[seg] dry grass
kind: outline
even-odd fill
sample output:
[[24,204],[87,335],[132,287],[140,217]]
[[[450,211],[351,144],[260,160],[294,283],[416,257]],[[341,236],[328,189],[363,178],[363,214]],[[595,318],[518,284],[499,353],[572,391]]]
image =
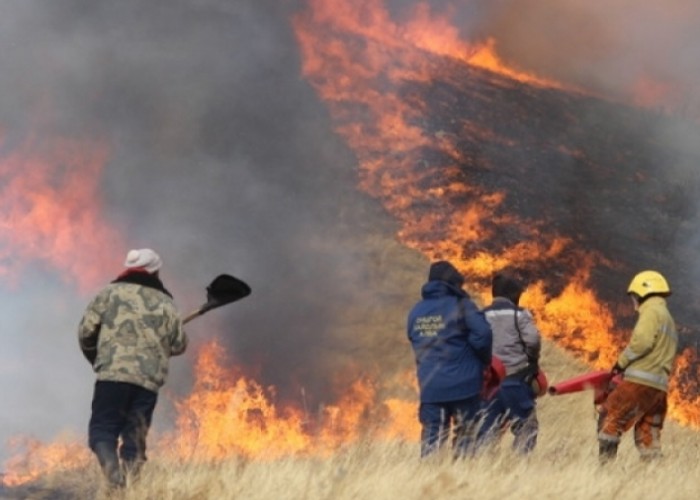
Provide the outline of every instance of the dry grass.
[[[594,412],[591,392],[584,393],[542,398],[538,409],[541,425],[540,440],[534,453],[525,459],[510,452],[510,436],[494,449],[475,459],[454,462],[446,455],[427,461],[418,460],[418,443],[394,442],[363,442],[350,445],[327,458],[295,457],[272,461],[249,460],[237,458],[220,463],[174,463],[155,457],[144,469],[142,477],[124,492],[108,495],[102,487],[100,474],[95,463],[88,470],[59,472],[5,498],[61,499],[65,498],[176,499],[351,499],[410,499],[439,498],[502,499],[506,498],[567,499],[637,499],[641,498],[694,499],[698,494],[695,479],[700,476],[700,434],[669,421],[663,433],[664,459],[648,465],[639,460],[630,435],[624,436],[617,462],[605,469],[598,465]],[[586,370],[548,343],[544,355],[551,379],[558,380]]]
[[[630,434],[624,435],[617,462],[602,469],[597,460],[596,420],[590,391],[562,396],[546,396],[539,401],[540,438],[537,448],[526,460],[510,451],[510,435],[494,449],[475,459],[454,462],[447,456],[437,456],[434,460],[420,461],[418,442],[364,442],[350,444],[329,457],[290,457],[279,460],[251,460],[240,457],[218,463],[174,462],[152,453],[140,479],[124,491],[110,494],[105,491],[96,461],[84,470],[57,471],[32,484],[11,490],[0,490],[0,498],[45,500],[90,499],[156,500],[225,499],[267,500],[302,499],[308,500],[379,499],[533,499],[694,499],[698,497],[696,478],[700,476],[700,433],[668,421],[662,436],[665,458],[651,465],[640,462]],[[364,247],[372,269],[394,269],[390,276],[373,272],[369,277],[372,303],[360,304],[364,315],[349,310],[337,334],[341,336],[363,332],[361,344],[373,348],[361,353],[347,353],[351,357],[367,357],[369,352],[381,353],[382,362],[388,372],[400,372],[412,364],[408,343],[396,344],[403,336],[405,310],[415,301],[427,267],[426,259],[398,244],[378,236]],[[547,341],[542,356],[544,367],[551,381],[558,381],[590,370]],[[368,323],[372,328],[357,328]]]

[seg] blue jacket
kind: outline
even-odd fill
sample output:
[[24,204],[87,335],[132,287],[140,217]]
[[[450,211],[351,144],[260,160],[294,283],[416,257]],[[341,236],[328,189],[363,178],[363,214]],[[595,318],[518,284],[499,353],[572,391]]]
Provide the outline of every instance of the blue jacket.
[[420,391],[420,401],[424,403],[440,403],[464,399],[477,395],[482,389],[484,368],[491,363],[492,335],[491,329],[485,318],[463,290],[447,282],[434,280],[426,283],[422,288],[422,300],[417,303],[409,314],[407,328],[408,336],[414,351],[417,367],[417,374]]

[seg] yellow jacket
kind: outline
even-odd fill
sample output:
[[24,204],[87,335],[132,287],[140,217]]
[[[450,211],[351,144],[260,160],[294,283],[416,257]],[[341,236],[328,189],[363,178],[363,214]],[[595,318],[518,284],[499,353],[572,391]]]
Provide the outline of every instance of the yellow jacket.
[[641,304],[638,311],[639,315],[628,345],[620,355],[617,362],[619,366],[625,370],[623,379],[664,391],[668,391],[668,378],[671,372],[678,345],[678,336],[674,321],[667,308],[665,299],[659,296],[654,296],[649,298]]

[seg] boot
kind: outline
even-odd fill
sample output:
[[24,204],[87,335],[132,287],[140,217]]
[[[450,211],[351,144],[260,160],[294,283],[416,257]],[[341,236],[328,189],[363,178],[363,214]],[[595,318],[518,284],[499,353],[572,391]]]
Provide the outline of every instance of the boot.
[[123,468],[127,476],[129,477],[131,482],[138,481],[142,467],[145,463],[144,459],[137,458],[133,459],[124,459],[123,457],[122,462],[124,466]]
[[125,485],[125,479],[120,466],[119,459],[117,454],[116,447],[106,442],[98,442],[93,446],[93,451],[97,457],[102,470],[111,487],[118,488],[123,488]]
[[616,457],[618,446],[617,442],[601,440],[599,442],[599,460],[601,465],[605,465],[614,460]]

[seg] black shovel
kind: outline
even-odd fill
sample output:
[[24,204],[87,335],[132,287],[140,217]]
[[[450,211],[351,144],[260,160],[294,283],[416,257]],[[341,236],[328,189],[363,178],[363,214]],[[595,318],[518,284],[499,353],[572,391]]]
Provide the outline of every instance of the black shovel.
[[206,288],[207,296],[207,301],[195,311],[194,311],[182,319],[183,324],[187,323],[197,317],[213,309],[239,300],[251,294],[251,289],[247,283],[235,277],[225,274],[223,274],[216,277]]

